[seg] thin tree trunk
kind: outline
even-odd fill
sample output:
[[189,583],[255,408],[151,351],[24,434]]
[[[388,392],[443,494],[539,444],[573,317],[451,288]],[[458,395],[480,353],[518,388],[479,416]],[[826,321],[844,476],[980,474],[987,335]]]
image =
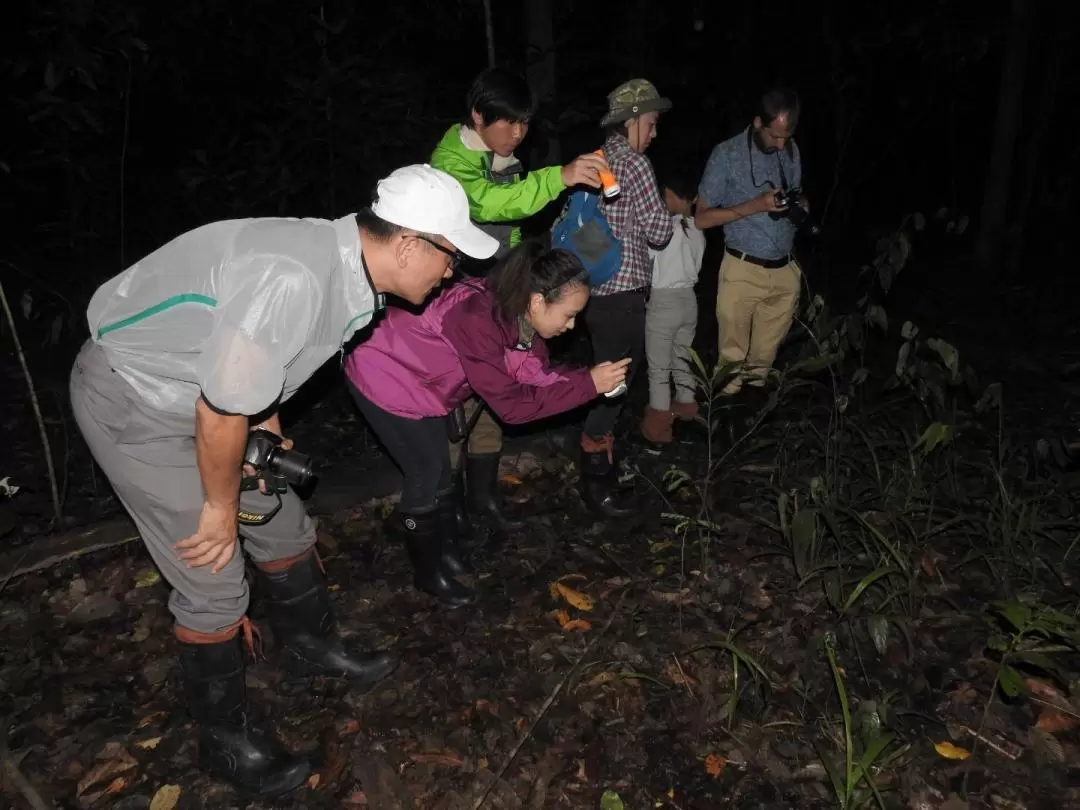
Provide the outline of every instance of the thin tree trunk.
[[1028,0],[1012,0],[1008,39],[1003,64],[991,156],[987,173],[980,219],[980,228],[975,247],[976,264],[985,277],[991,277],[1001,269],[1003,262],[1004,235],[1010,216],[1011,168],[1021,119],[1028,46],[1030,37],[1031,20]]
[[1011,271],[1019,268],[1023,247],[1024,233],[1039,170],[1045,151],[1046,138],[1056,105],[1057,89],[1063,55],[1060,43],[1054,42],[1054,52],[1048,56],[1048,62],[1042,82],[1039,102],[1031,135],[1024,147],[1019,192],[1012,212],[1008,236],[1008,258],[1007,269]]
[[495,51],[494,32],[491,0],[484,0],[483,6],[484,10],[488,60],[488,68],[495,68]]
[[526,57],[527,61],[526,77],[541,102],[543,110],[538,123],[543,142],[534,146],[534,165],[541,166],[555,165],[561,161],[556,120],[556,72],[552,0],[526,0],[524,7],[524,22],[527,35]]

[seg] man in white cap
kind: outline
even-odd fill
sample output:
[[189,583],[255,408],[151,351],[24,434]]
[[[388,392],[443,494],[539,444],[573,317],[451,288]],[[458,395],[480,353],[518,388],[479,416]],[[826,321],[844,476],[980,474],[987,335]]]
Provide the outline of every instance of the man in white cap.
[[[381,309],[387,292],[419,305],[450,274],[461,253],[482,260],[494,255],[499,243],[471,224],[465,192],[451,176],[423,164],[399,169],[379,183],[372,207],[336,220],[266,218],[218,222],[186,232],[99,287],[87,309],[91,335],[76,361],[71,378],[71,404],[83,437],[135,523],[150,554],[173,590],[170,598],[188,706],[199,727],[200,765],[250,795],[276,796],[298,787],[309,775],[308,761],[290,754],[247,720],[242,636],[251,642],[248,587],[237,535],[259,573],[276,642],[291,670],[371,684],[393,672],[398,660],[392,653],[348,650],[337,635],[324,572],[315,553],[315,529],[297,495],[286,488],[271,519],[260,521],[273,501],[254,489],[240,492],[250,430],[262,429],[281,436],[277,408]],[[246,467],[248,482],[263,471]]]

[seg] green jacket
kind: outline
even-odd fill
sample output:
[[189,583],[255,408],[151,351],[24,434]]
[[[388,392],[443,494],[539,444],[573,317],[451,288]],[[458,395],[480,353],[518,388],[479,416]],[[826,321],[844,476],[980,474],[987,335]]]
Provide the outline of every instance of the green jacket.
[[[461,124],[455,124],[445,134],[432,153],[430,165],[451,175],[463,186],[469,201],[471,219],[479,225],[489,224],[516,223],[538,212],[557,198],[564,189],[560,166],[549,167],[530,172],[523,180],[516,174],[505,179],[494,177],[491,170],[492,153],[470,150],[462,142],[460,134]],[[509,248],[520,242],[520,228],[514,227],[509,230]],[[492,234],[501,240],[503,234]]]

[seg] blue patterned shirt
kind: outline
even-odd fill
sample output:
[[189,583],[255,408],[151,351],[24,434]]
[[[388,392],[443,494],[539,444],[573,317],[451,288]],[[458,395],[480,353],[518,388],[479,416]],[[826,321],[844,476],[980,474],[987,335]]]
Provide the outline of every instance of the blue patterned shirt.
[[[759,196],[769,188],[782,189],[781,168],[789,189],[801,186],[802,176],[800,153],[794,141],[789,141],[791,148],[770,155],[761,152],[750,136],[750,127],[739,134],[717,145],[710,155],[699,188],[699,200],[712,208],[729,208]],[[724,225],[726,247],[760,258],[769,260],[778,259],[790,254],[793,246],[796,228],[787,218],[772,219],[767,213],[759,213]]]

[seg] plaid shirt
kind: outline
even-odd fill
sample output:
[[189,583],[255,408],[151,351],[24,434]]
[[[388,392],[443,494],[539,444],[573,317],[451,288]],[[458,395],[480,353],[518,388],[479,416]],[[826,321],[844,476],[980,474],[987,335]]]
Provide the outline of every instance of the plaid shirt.
[[604,200],[603,209],[615,237],[621,242],[622,258],[620,270],[610,279],[592,291],[594,295],[605,295],[649,287],[652,279],[652,264],[647,246],[662,247],[671,238],[673,231],[673,220],[663,200],[651,163],[645,155],[633,149],[625,137],[615,134],[608,137],[603,148],[607,161],[620,186],[620,194],[611,200]]

